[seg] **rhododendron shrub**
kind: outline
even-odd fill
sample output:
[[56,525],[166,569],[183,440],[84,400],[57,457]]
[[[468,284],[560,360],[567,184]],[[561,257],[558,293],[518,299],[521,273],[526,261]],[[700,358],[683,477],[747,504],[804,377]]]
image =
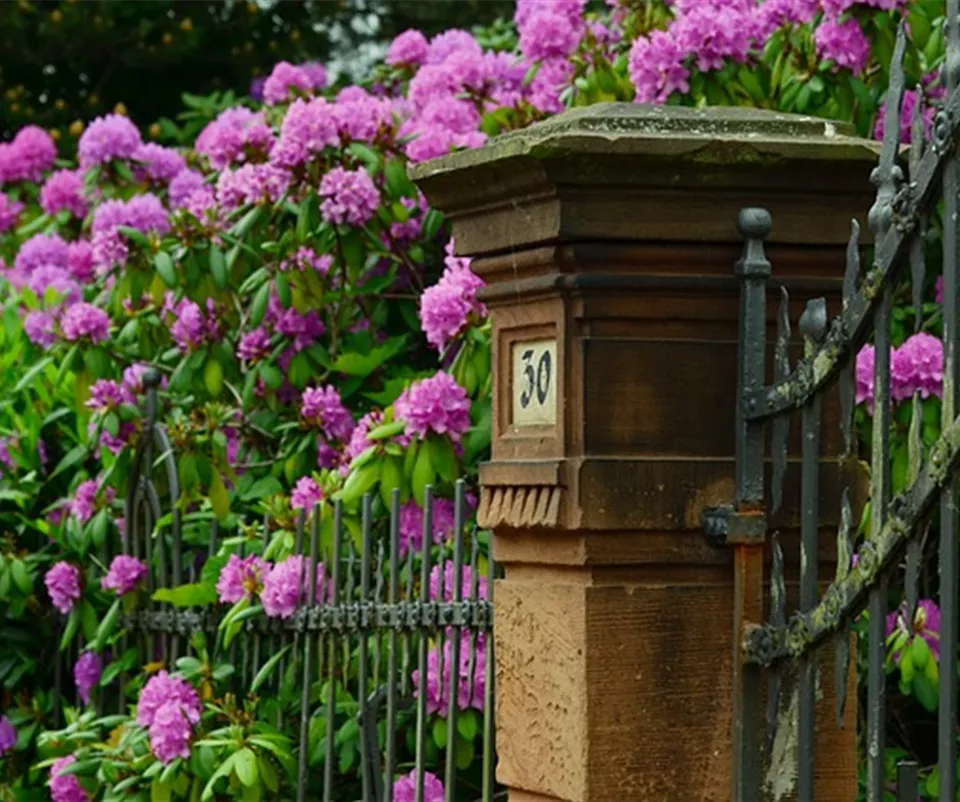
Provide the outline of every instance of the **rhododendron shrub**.
[[[6,377],[0,415],[0,599],[18,639],[2,682],[23,692],[0,723],[1,751],[36,758],[51,793],[65,799],[99,798],[110,785],[183,798],[256,787],[266,795],[291,796],[302,691],[280,648],[256,679],[245,673],[244,624],[254,618],[282,628],[310,601],[330,602],[334,505],[339,503],[345,532],[357,542],[363,497],[370,494],[375,548],[382,548],[394,493],[399,497],[399,556],[416,569],[399,580],[410,591],[424,547],[431,551],[430,597],[453,599],[454,485],[461,478],[471,485],[489,446],[492,378],[484,280],[458,252],[445,223],[408,178],[407,167],[579,105],[614,100],[690,105],[736,104],[837,117],[872,135],[887,79],[897,12],[907,4],[893,0],[728,0],[612,1],[589,10],[584,0],[518,0],[514,22],[480,32],[402,33],[364,84],[331,89],[322,65],[279,63],[263,83],[261,100],[220,110],[182,149],[155,144],[122,115],[90,120],[69,158],[56,163],[56,150],[41,129],[26,129],[0,148],[0,273],[3,295],[0,359]],[[434,758],[450,737],[464,777],[478,770],[488,636],[463,636],[454,667],[451,630],[431,642],[423,672]],[[894,330],[897,416],[916,396],[924,407],[925,443],[936,437],[943,370],[933,285],[923,309],[900,308]],[[168,434],[175,483],[159,468],[153,473],[162,508],[150,545],[124,505],[149,409]],[[910,6],[909,103],[927,126],[938,97],[942,40],[936,3]],[[157,640],[139,641],[125,626],[152,601],[204,610],[221,622],[215,633],[179,638],[176,661]],[[338,683],[338,779],[348,787],[360,776],[355,686]],[[477,568],[461,567],[462,594],[486,597],[488,538],[469,527]],[[312,586],[309,562],[296,552],[300,525],[319,531],[322,554]],[[872,397],[869,347],[857,361],[859,414],[865,426]],[[54,732],[53,664],[70,658],[61,680],[69,726]],[[182,532],[178,586],[171,585],[173,506]],[[431,532],[423,533],[428,486],[435,497]],[[448,705],[460,708],[458,732],[446,731]],[[903,486],[906,458],[894,449],[895,480]],[[427,799],[444,795],[438,776],[428,774]],[[396,799],[413,794],[409,776],[398,778]],[[32,792],[37,775],[21,772],[15,781]],[[311,757],[311,796],[323,772]],[[923,607],[928,637],[940,617]],[[102,711],[126,709],[134,715],[100,718]],[[406,668],[411,686],[419,689],[420,673]],[[324,736],[311,718],[311,745]],[[78,752],[76,773],[61,775]]]

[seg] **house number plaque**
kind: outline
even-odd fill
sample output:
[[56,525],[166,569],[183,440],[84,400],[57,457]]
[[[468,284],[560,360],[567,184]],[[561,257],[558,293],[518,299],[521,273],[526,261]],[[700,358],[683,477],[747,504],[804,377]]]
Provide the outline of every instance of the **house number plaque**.
[[557,408],[556,384],[557,380],[557,343],[555,339],[512,343],[512,423],[514,427],[552,425],[556,424]]

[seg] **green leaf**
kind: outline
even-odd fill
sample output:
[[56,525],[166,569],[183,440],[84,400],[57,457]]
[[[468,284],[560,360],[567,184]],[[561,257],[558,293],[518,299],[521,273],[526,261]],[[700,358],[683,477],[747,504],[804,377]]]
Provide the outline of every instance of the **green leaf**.
[[89,602],[85,601],[81,605],[81,627],[84,637],[87,642],[95,641],[99,625],[96,609]]
[[457,460],[451,440],[445,436],[431,436],[427,442],[425,450],[430,452],[430,459],[433,469],[444,481],[453,482],[459,474]]
[[448,726],[446,720],[437,718],[434,722],[432,732],[434,742],[438,748],[442,750],[446,747],[448,735]]
[[458,732],[467,743],[472,743],[477,735],[478,729],[478,722],[477,717],[472,710],[468,710],[460,712],[457,718],[457,728]]
[[158,778],[154,778],[151,784],[151,794],[150,798],[151,802],[171,802],[172,798],[172,784],[161,782]]
[[374,442],[392,437],[403,433],[406,425],[402,420],[381,425],[371,430],[366,436],[367,441]]
[[344,352],[334,361],[333,370],[350,376],[365,377],[369,376],[383,364],[401,352],[406,348],[407,337],[393,338],[382,346],[377,347],[365,353],[353,352]]
[[204,371],[204,383],[207,390],[213,398],[219,397],[222,391],[224,382],[223,377],[223,370],[221,364],[212,354],[206,361]]
[[269,758],[261,754],[258,758],[258,766],[260,778],[264,786],[271,792],[276,794],[279,789],[279,778],[276,770]]
[[264,381],[269,388],[275,390],[279,388],[283,382],[283,375],[279,369],[272,365],[263,364],[259,368],[259,372]]
[[92,647],[94,651],[101,652],[104,648],[109,637],[113,634],[120,616],[121,608],[121,598],[115,600],[102,620],[97,630],[96,638]]
[[259,219],[263,212],[263,207],[257,206],[246,213],[230,231],[238,239],[244,239],[249,231]]
[[228,281],[227,269],[223,251],[215,245],[211,245],[209,252],[209,263],[212,277],[215,285],[218,289],[222,289],[226,288]]
[[207,606],[213,604],[217,601],[217,593],[215,584],[206,582],[188,584],[175,588],[160,588],[152,596],[153,601],[166,602],[178,607]]
[[213,797],[216,783],[221,777],[228,777],[233,771],[237,752],[228,756],[219,766],[203,790],[201,799],[205,802]]
[[14,559],[10,565],[12,579],[14,584],[23,595],[28,595],[32,592],[33,586],[33,582],[28,570],[24,562],[18,559]]
[[67,623],[60,642],[60,652],[65,651],[73,640],[79,628],[80,620],[80,612],[75,606],[68,618]]
[[18,394],[31,384],[35,377],[47,368],[52,362],[53,358],[48,356],[42,359],[30,367],[17,383],[13,389],[13,394]]
[[913,679],[913,692],[915,697],[922,706],[929,712],[935,712],[938,708],[938,689],[923,673],[917,673]]
[[411,484],[414,497],[422,508],[424,503],[425,488],[429,485],[433,485],[436,478],[430,455],[430,450],[426,447],[421,447],[418,454],[411,479]]
[[257,783],[258,779],[257,762],[255,753],[249,747],[245,747],[235,754],[235,770],[239,779],[244,786],[250,787]]
[[230,512],[230,502],[229,495],[218,471],[214,470],[212,476],[211,484],[209,492],[209,499],[214,513],[221,522],[227,518]]
[[275,277],[274,282],[278,298],[282,306],[286,309],[290,308],[292,300],[290,285],[286,275],[282,273],[278,273]]
[[454,761],[458,769],[462,771],[467,769],[472,763],[475,755],[475,752],[472,743],[466,742],[460,738],[456,738],[454,746]]
[[380,476],[380,494],[384,504],[389,510],[393,490],[402,488],[403,482],[403,473],[400,460],[395,457],[385,457],[382,466]]
[[251,305],[250,320],[250,325],[254,327],[259,326],[265,316],[270,296],[270,282],[265,282],[258,291]]
[[291,647],[289,644],[271,657],[258,672],[253,681],[250,687],[250,693],[256,693],[257,689],[268,679],[280,661]]
[[165,284],[170,288],[175,288],[178,282],[176,273],[170,255],[163,251],[159,251],[154,258],[154,266],[157,273]]

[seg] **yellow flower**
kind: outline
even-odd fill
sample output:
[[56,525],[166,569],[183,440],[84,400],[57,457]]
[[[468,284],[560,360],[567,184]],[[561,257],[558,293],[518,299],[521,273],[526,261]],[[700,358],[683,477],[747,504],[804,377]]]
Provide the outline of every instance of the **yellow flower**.
[[84,123],[79,119],[72,122],[69,127],[68,131],[72,137],[79,137],[82,133],[84,129]]
[[114,108],[114,113],[120,115],[127,116],[128,112],[126,107],[122,102],[118,102]]

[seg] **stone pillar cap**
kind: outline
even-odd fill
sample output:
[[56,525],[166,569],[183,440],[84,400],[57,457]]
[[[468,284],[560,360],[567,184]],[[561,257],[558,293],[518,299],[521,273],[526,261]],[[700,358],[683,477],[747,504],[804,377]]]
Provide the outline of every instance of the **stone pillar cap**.
[[[750,153],[779,159],[854,160],[874,161],[879,153],[879,144],[856,136],[854,127],[848,123],[745,107],[708,107],[700,109],[678,106],[609,102],[573,109],[529,127],[500,135],[481,148],[455,152],[411,167],[411,176],[415,181],[428,180],[456,171],[473,170],[507,159],[526,156],[537,158],[575,154],[658,156],[683,156],[699,153],[707,161],[715,163],[735,163],[741,160],[753,161]],[[711,144],[720,146],[712,159],[709,153]]]

